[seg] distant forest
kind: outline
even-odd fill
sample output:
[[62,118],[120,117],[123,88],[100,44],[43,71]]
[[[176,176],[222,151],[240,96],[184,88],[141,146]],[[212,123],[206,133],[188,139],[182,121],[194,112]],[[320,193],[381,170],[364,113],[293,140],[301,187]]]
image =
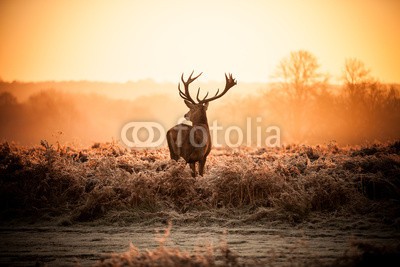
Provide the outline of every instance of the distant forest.
[[[294,51],[278,65],[273,76],[274,84],[250,84],[240,83],[223,98],[210,105],[208,116],[210,125],[216,120],[221,127],[238,126],[243,129],[247,141],[247,134],[251,134],[251,140],[255,145],[257,129],[261,129],[264,141],[266,135],[265,130],[267,126],[278,126],[281,130],[281,143],[302,143],[309,144],[328,143],[334,141],[341,145],[349,145],[391,141],[400,138],[400,86],[396,84],[384,84],[374,77],[363,62],[357,59],[347,59],[344,65],[341,84],[331,85],[328,75],[320,72],[320,67],[315,56],[310,51]],[[177,92],[177,84],[165,83],[157,83],[150,81],[132,82],[121,84],[94,82],[61,82],[39,83],[6,82],[0,81],[0,141],[12,141],[22,144],[39,144],[43,138],[50,142],[73,143],[77,145],[89,145],[95,142],[116,141],[120,140],[120,131],[124,124],[131,121],[155,121],[164,126],[166,130],[174,125],[187,110]],[[199,86],[204,93],[212,86],[218,86],[214,83]],[[224,131],[222,130],[218,139],[220,144],[224,144]],[[230,136],[232,143],[238,137]]]

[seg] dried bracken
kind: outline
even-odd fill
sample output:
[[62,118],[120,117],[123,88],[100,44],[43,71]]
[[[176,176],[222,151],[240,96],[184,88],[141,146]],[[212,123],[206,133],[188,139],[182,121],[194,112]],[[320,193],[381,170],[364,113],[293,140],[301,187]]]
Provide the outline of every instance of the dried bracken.
[[[165,230],[164,235],[158,239],[159,245],[156,249],[141,251],[131,243],[128,252],[117,254],[107,255],[96,264],[97,267],[114,266],[146,266],[150,267],[163,266],[167,267],[180,266],[190,267],[195,266],[202,266],[206,267],[215,266],[240,266],[237,257],[229,249],[226,243],[222,243],[217,249],[210,245],[197,249],[197,251],[188,251],[175,247],[167,246],[165,243],[169,236],[172,225],[169,222],[169,226]],[[219,251],[220,255],[215,254]]]
[[[183,161],[170,161],[167,148],[127,150],[115,143],[97,143],[86,149],[50,144],[44,140],[39,147],[23,147],[7,143],[0,144],[0,215],[2,221],[16,219],[66,219],[72,223],[76,221],[115,220],[114,216],[122,216],[124,220],[142,222],[151,219],[162,220],[188,213],[200,212],[214,218],[223,213],[228,215],[240,212],[251,218],[279,217],[293,223],[305,220],[312,212],[373,213],[382,214],[387,222],[397,224],[399,219],[400,181],[400,161],[399,142],[383,145],[373,145],[366,147],[351,147],[341,148],[333,144],[314,146],[291,145],[278,148],[263,148],[217,149],[210,154],[206,175],[202,177],[192,178],[189,169]],[[268,209],[267,216],[258,216],[257,211]]]

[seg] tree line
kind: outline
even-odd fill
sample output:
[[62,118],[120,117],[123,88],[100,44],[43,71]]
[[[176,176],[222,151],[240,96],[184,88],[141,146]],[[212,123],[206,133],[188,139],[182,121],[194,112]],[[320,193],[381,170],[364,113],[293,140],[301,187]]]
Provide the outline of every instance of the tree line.
[[[346,59],[341,76],[341,83],[336,85],[330,84],[329,75],[321,72],[317,58],[310,51],[301,50],[292,52],[278,64],[272,77],[274,81],[271,87],[256,96],[237,100],[220,108],[218,114],[228,111],[227,114],[237,114],[236,118],[228,122],[240,124],[244,127],[245,117],[261,116],[263,125],[275,125],[281,128],[282,139],[283,143],[307,143],[312,144],[335,141],[341,144],[360,144],[370,142],[394,140],[400,138],[400,91],[398,85],[383,83],[371,75],[371,72],[361,60],[354,58]],[[240,110],[240,114],[238,115],[236,110]]]
[[[267,136],[264,130],[271,126],[280,127],[281,143],[300,143],[315,144],[335,141],[341,144],[359,144],[378,141],[382,142],[400,139],[400,89],[398,85],[381,83],[371,72],[361,60],[353,58],[347,59],[344,65],[340,84],[331,84],[328,74],[322,73],[317,58],[308,51],[301,50],[292,52],[278,64],[273,75],[274,82],[256,94],[246,95],[229,98],[210,107],[208,114],[210,125],[215,119],[224,130],[233,125],[241,127],[244,133],[243,140],[266,140]],[[23,102],[19,102],[12,91],[0,93],[0,140],[15,141],[25,144],[39,143],[41,139],[68,141],[78,140],[79,143],[88,144],[95,142],[116,140],[120,139],[120,131],[125,123],[132,121],[153,121],[162,124],[167,129],[173,126],[185,112],[185,107],[179,97],[172,97],[172,94],[145,96],[130,100],[118,100],[99,95],[61,92],[54,89],[33,94]],[[178,89],[166,87],[165,91],[169,93]],[[262,128],[262,137],[254,136],[260,132]],[[224,140],[225,136],[219,136],[219,140]],[[230,141],[235,144],[234,135]]]

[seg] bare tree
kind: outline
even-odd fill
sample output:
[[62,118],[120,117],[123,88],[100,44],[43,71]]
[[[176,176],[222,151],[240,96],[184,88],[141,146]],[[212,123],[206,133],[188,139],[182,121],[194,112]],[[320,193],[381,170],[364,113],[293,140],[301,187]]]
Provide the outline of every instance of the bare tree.
[[397,128],[399,118],[395,115],[399,112],[395,104],[399,102],[395,87],[383,84],[371,75],[371,72],[361,60],[354,58],[346,59],[344,69],[342,75],[344,95],[344,101],[345,113],[343,117],[346,119],[348,129],[354,140],[363,141],[373,141],[380,138],[383,133],[384,128],[387,133],[390,128]]
[[328,77],[320,72],[319,71],[320,66],[315,56],[309,52],[304,50],[298,50],[300,51],[291,52],[289,57],[284,58],[278,65],[274,77],[278,80],[281,87],[290,98],[293,101],[299,103],[303,103],[308,100],[311,96],[315,95],[317,89],[326,84]]
[[281,91],[282,95],[282,100],[280,105],[284,110],[280,112],[285,115],[287,137],[293,141],[304,141],[307,135],[311,133],[313,126],[312,122],[308,116],[313,108],[313,104],[311,100],[315,100],[321,93],[324,93],[327,86],[328,75],[322,74],[319,70],[320,66],[315,56],[310,52],[303,50],[291,52],[289,56],[283,59],[277,66],[276,71],[273,77],[276,79],[278,87],[276,89]]
[[354,107],[360,105],[365,99],[367,92],[368,87],[375,83],[375,82],[371,75],[370,76],[370,71],[361,60],[354,58],[349,58],[345,60],[345,64],[344,69],[342,75],[342,79],[344,83],[345,90],[350,106]]
[[4,92],[0,94],[0,107],[5,106],[16,105],[17,103],[17,99],[14,95],[9,92]]

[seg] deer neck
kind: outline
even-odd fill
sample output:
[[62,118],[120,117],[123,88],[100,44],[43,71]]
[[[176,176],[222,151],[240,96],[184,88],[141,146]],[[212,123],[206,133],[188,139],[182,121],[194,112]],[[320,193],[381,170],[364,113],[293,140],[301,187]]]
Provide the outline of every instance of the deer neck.
[[206,112],[202,113],[195,119],[197,120],[193,120],[193,126],[198,125],[203,125],[203,126],[205,125],[208,129],[208,122],[206,113],[204,113]]

